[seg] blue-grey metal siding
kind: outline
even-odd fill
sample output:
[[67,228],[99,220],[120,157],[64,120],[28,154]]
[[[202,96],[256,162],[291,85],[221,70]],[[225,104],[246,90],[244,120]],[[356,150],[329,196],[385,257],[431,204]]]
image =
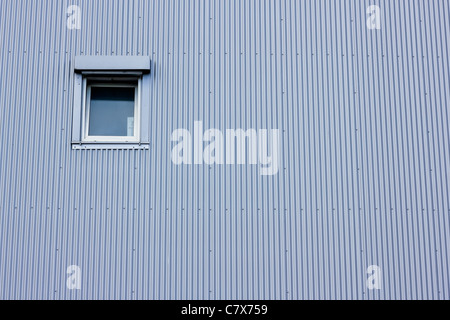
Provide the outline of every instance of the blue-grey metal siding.
[[[387,1],[347,0],[312,1],[280,0],[178,1],[64,0],[0,0],[0,299],[64,299],[173,299],[450,299],[450,186],[450,86],[449,63],[450,1],[408,0]],[[151,116],[151,150],[71,150],[74,57],[78,55],[138,55],[151,57]],[[256,165],[175,166],[170,159],[172,130],[183,127],[192,131],[195,120],[203,121],[204,128],[279,128],[282,132],[280,172],[273,176],[261,176]],[[81,31],[66,28],[66,8],[72,4],[81,6],[82,20]],[[67,266],[79,265],[82,273],[82,290],[67,290]],[[373,3],[381,7],[381,30],[368,30],[366,8]],[[378,265],[382,271],[380,291],[366,288],[367,266]]]

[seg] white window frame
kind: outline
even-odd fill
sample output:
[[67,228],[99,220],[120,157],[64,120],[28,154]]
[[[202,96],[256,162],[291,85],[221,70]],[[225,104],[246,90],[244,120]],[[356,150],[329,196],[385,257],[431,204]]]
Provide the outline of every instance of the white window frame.
[[[83,93],[82,116],[82,142],[99,143],[140,143],[141,107],[141,96],[142,78],[137,78],[137,84],[132,84],[124,80],[122,84],[120,80],[108,82],[104,82],[87,83],[95,78],[83,78]],[[134,111],[134,136],[89,136],[89,129],[90,104],[91,96],[91,87],[112,87],[131,88],[135,88]]]

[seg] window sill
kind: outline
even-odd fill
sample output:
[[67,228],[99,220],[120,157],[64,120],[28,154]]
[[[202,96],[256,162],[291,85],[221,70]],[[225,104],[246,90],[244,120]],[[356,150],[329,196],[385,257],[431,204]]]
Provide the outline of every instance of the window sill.
[[114,142],[110,143],[102,142],[79,142],[81,143],[72,142],[72,149],[75,150],[150,150],[150,143],[128,143],[130,142],[124,143]]

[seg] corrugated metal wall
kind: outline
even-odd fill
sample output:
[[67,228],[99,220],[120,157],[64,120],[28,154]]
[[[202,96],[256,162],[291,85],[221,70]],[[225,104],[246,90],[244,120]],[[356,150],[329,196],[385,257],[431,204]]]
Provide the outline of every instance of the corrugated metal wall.
[[[361,1],[357,0],[301,1],[290,0],[170,1],[120,1],[0,0],[0,299],[77,299],[84,298],[117,299],[449,299],[450,165],[449,117],[450,97],[449,57],[450,3],[446,0]],[[151,150],[71,150],[74,55],[148,55],[152,58],[151,116]],[[279,128],[282,132],[280,172],[273,176],[260,176],[258,166],[241,165],[211,166],[206,165],[176,166],[171,161],[171,132],[178,128],[192,129],[195,120],[203,121],[204,128]],[[79,265],[82,273],[82,290],[69,290],[66,286],[68,265]],[[80,5],[82,16],[81,30],[68,30],[66,8],[71,4]],[[381,30],[368,30],[366,8],[373,3],[381,7]],[[368,265],[381,267],[381,290],[369,290],[366,286]]]

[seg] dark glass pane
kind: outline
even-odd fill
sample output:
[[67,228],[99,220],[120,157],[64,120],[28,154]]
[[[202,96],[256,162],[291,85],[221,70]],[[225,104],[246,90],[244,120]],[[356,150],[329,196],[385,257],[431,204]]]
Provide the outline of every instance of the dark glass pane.
[[91,87],[91,98],[89,120],[89,136],[134,136],[134,121],[135,87],[96,87]]

